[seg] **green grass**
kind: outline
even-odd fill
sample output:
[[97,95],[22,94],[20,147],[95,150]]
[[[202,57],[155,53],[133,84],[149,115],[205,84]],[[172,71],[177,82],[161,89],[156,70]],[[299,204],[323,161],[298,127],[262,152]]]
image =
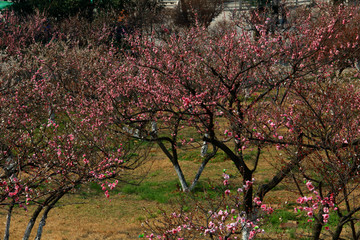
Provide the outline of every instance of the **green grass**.
[[291,212],[287,210],[279,209],[281,210],[275,210],[272,214],[267,217],[266,222],[273,228],[279,228],[279,225],[283,222],[294,221],[298,220],[298,214],[294,212]]
[[[264,228],[266,232],[277,232],[286,231],[289,235],[291,239],[297,239],[298,237],[295,229],[301,229],[307,232],[311,231],[312,227],[313,227],[314,223],[309,223],[305,212],[301,212],[295,213],[294,211],[283,209],[273,211],[275,212],[265,218],[265,224]],[[339,218],[336,213],[331,213],[329,219],[328,226],[333,230],[335,229],[338,222],[339,222]],[[284,229],[280,229],[280,224],[288,222],[290,221],[296,221],[298,224],[296,228]],[[306,238],[300,238],[303,239],[308,239]]]
[[290,187],[284,184],[281,184],[281,183],[277,185],[271,190],[273,191],[277,191],[288,190],[289,188]]
[[[264,228],[266,232],[278,232],[285,231],[285,230],[280,228],[280,223],[285,223],[290,221],[294,221],[298,222],[298,224],[297,228],[299,228],[303,229],[310,230],[311,225],[307,222],[308,218],[305,214],[306,213],[295,213],[294,211],[283,209],[278,209],[280,210],[275,210],[272,214],[265,217],[265,224]],[[288,234],[290,235],[292,239],[294,238],[295,240],[296,231],[295,231],[291,229],[287,229]]]
[[[180,152],[178,156],[180,161],[190,161],[201,162],[203,158],[200,156],[200,152],[198,151],[182,151],[184,152]],[[224,162],[230,160],[230,158],[222,151],[218,151],[214,157],[210,160],[213,163],[219,163]],[[243,158],[245,162],[253,162],[255,161],[256,151],[248,151],[250,152],[243,153]]]
[[217,152],[217,153],[213,159],[211,160],[213,163],[224,162],[228,160],[230,160],[230,159],[224,152],[220,151],[221,152]]
[[201,160],[200,152],[194,151],[183,151],[178,154],[178,159],[181,161],[193,161],[200,162]]
[[[181,194],[186,194],[181,191],[180,186],[178,179],[172,179],[174,180],[162,181],[147,181],[143,182],[139,185],[135,184],[126,184],[117,188],[112,191],[117,191],[123,194],[129,194],[134,195],[135,199],[144,200],[155,201],[159,203],[168,203],[172,201],[175,201],[180,198],[184,198],[185,196]],[[224,187],[221,183],[213,184],[209,181],[203,180],[198,182],[194,189],[193,189],[191,197],[201,201],[207,199],[212,199],[216,198],[221,197],[224,191]],[[93,184],[89,186],[97,192],[102,192],[101,187]],[[230,190],[236,191],[236,189],[231,188]]]
[[179,189],[179,184],[177,180],[169,180],[171,181],[161,182],[144,182],[139,185],[136,185],[128,184],[122,187],[121,187],[120,191],[125,194],[131,194],[136,195],[138,199],[155,201],[161,203],[168,203],[170,199],[174,198],[174,196],[178,195],[179,191],[175,189]]

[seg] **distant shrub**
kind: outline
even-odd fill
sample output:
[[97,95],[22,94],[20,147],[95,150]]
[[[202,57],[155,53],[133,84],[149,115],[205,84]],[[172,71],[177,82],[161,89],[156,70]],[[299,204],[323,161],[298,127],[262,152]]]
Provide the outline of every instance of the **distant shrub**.
[[13,10],[18,13],[26,15],[29,14],[34,13],[34,11],[38,10],[45,13],[50,17],[61,19],[80,14],[85,17],[92,19],[94,12],[95,7],[97,10],[113,8],[116,9],[123,9],[125,3],[129,0],[14,0],[15,4],[13,6]]

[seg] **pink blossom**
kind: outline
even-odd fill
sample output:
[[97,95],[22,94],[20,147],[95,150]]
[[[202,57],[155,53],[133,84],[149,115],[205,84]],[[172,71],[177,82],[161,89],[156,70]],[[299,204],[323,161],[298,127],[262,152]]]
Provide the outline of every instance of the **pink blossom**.
[[190,103],[191,102],[189,98],[183,97],[182,96],[182,100],[184,104],[184,107],[188,107]]
[[232,136],[232,132],[231,132],[227,130],[225,130],[224,133],[225,136],[227,136],[231,137]]
[[297,200],[297,203],[302,204],[305,202],[304,198],[303,197],[299,197]]
[[71,142],[72,141],[74,140],[74,135],[73,134],[69,134],[69,138]]
[[323,214],[322,217],[323,215],[323,220],[325,223],[328,222],[329,216],[329,214]]
[[253,183],[253,182],[247,180],[245,183],[244,189],[247,190],[249,190]]
[[249,239],[253,239],[255,237],[255,233],[256,233],[253,229],[251,232],[250,230]]
[[315,189],[311,182],[309,180],[306,184],[306,185],[309,190],[309,191],[313,191]]
[[267,210],[267,214],[272,214],[274,211],[275,210],[271,207],[268,207]]

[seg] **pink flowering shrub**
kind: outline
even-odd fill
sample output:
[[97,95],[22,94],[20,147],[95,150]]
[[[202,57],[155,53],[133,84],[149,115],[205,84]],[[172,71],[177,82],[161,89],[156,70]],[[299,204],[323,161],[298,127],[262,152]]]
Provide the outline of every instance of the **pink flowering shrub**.
[[[180,204],[183,206],[180,210],[169,213],[163,210],[161,216],[155,220],[147,220],[145,223],[145,230],[152,233],[142,235],[150,240],[159,239],[240,239],[245,229],[248,231],[249,239],[253,239],[258,234],[264,231],[261,226],[264,222],[264,216],[272,213],[273,209],[262,202],[259,198],[255,198],[253,203],[254,207],[254,213],[251,218],[247,217],[243,209],[242,200],[242,195],[245,194],[254,181],[248,181],[240,188],[233,190],[230,189],[231,184],[229,182],[230,177],[224,170],[223,177],[223,193],[221,198],[211,198],[205,197],[205,203],[203,198],[199,198],[192,195],[186,197],[191,200]],[[185,211],[184,205],[189,206],[189,210]]]

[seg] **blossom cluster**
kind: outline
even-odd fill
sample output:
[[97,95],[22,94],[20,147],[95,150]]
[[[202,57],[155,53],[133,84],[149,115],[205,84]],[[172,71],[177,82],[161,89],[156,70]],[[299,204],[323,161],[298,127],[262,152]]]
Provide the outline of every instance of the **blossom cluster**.
[[[183,236],[192,231],[205,237],[217,237],[217,239],[240,239],[236,235],[240,232],[247,231],[248,233],[249,239],[253,239],[257,234],[264,232],[264,230],[260,228],[264,214],[271,214],[274,210],[265,204],[258,198],[254,198],[254,210],[252,215],[248,215],[243,211],[241,211],[241,207],[240,194],[246,193],[250,189],[254,182],[254,178],[252,181],[245,181],[245,184],[234,193],[231,193],[230,189],[225,189],[223,197],[224,207],[214,210],[209,210],[205,219],[207,219],[206,223],[199,223],[194,220],[193,216],[187,215],[187,213],[180,213],[173,212],[169,217],[177,223],[177,224],[169,226],[165,231],[157,235],[153,233],[145,236],[150,240],[161,239],[168,239],[171,235],[171,239],[176,239],[181,240]],[[230,185],[230,175],[226,173],[226,168],[223,171],[223,183],[226,188]]]
[[311,181],[306,181],[306,185],[309,191],[310,191],[316,196],[314,197],[310,196],[310,197],[305,196],[297,198],[297,203],[298,203],[302,205],[306,205],[307,206],[302,206],[295,208],[295,212],[302,212],[300,211],[306,212],[307,216],[309,217],[308,222],[313,222],[315,219],[315,212],[321,213],[321,219],[317,219],[320,221],[324,224],[326,230],[330,230],[329,229],[328,223],[330,215],[329,213],[331,209],[332,210],[336,211],[337,209],[336,205],[334,201],[334,197],[332,193],[327,197],[321,197],[318,191],[316,191],[314,186]]

